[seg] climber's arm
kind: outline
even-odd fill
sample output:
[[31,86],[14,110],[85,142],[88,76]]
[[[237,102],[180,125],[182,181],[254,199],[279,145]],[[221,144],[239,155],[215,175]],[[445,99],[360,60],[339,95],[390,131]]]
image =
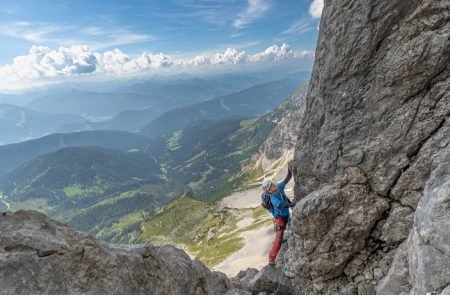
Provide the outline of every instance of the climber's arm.
[[[288,162],[288,172],[285,178],[282,182],[281,185],[281,187],[284,191],[284,188],[286,185],[290,180],[292,176],[292,166],[293,160],[292,160]],[[294,207],[296,204],[296,202],[291,202],[288,198],[284,198],[288,201],[286,202],[282,201],[280,204],[281,207],[289,207],[287,208]]]
[[290,180],[292,176],[292,164],[293,160],[292,160],[288,162],[288,172],[284,180],[283,181],[284,184],[286,185]]
[[296,202],[282,202],[281,201],[280,206],[285,207],[289,207],[287,208],[294,207],[296,204]]

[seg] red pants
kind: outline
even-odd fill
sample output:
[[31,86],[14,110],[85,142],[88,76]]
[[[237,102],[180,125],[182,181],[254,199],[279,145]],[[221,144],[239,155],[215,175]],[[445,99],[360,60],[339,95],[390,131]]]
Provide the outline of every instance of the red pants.
[[274,262],[278,253],[279,253],[283,240],[284,230],[286,229],[287,221],[288,223],[288,218],[276,218],[275,221],[276,233],[276,237],[271,250],[269,254],[269,262]]

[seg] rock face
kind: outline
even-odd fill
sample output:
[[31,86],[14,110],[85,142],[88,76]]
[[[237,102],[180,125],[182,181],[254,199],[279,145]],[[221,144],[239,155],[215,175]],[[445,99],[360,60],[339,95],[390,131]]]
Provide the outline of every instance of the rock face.
[[295,152],[295,197],[298,202],[293,214],[293,235],[287,254],[287,270],[295,274],[294,285],[308,279],[312,286],[297,293],[308,294],[321,290],[324,294],[424,294],[438,289],[450,281],[449,230],[449,170],[450,110],[450,2],[446,0],[325,1],[321,23],[315,63],[307,97],[305,114],[301,124]]
[[[308,83],[298,89],[293,93],[279,106],[272,112],[272,119],[276,126],[252,158],[251,165],[244,168],[244,171],[250,169],[262,170],[263,175],[256,179],[256,183],[251,184],[259,186],[264,178],[272,178],[277,181],[283,179],[287,172],[287,163],[293,158],[294,150],[300,126],[301,120],[304,114],[305,104],[305,100],[308,88]],[[293,187],[293,182],[288,184]]]
[[285,275],[282,269],[270,266],[266,266],[261,270],[259,272],[255,269],[250,268],[244,271],[242,271],[232,279],[232,284],[234,288],[227,292],[226,295],[239,294],[234,290],[240,290],[240,292],[249,292],[249,294],[271,294],[288,295],[292,294],[292,288],[290,279]]
[[411,294],[423,294],[450,284],[450,146],[448,146],[445,152],[439,160],[440,164],[433,172],[425,187],[424,194],[418,205],[415,215],[414,224],[407,241],[408,249],[408,256],[410,280],[412,287]]
[[64,225],[51,220],[41,213],[29,211],[0,213],[0,294],[167,294],[224,294],[232,285],[224,274],[210,271],[200,262],[196,260],[192,261],[184,252],[171,246],[157,247],[140,245],[132,246],[118,246],[100,242],[87,235],[73,231]]
[[380,283],[377,290],[379,294],[423,294],[433,291],[444,290],[450,283],[450,269],[449,265],[450,253],[450,145],[442,155],[439,166],[435,169],[426,185],[423,196],[418,205],[415,215],[414,225],[407,240],[403,242],[397,251],[390,270]]
[[300,123],[304,113],[305,100],[307,92],[308,86],[306,83],[287,98],[281,105],[274,110],[274,117],[278,119],[277,125],[254,156],[257,166],[261,165],[264,170],[270,170],[277,161],[284,158],[293,152],[300,127]]

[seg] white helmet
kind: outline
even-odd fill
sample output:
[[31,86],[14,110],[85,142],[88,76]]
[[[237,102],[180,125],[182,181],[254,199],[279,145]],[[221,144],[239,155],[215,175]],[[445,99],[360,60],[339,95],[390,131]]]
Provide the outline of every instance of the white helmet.
[[265,191],[270,188],[270,187],[273,183],[271,179],[265,179],[262,183],[261,187],[263,191]]

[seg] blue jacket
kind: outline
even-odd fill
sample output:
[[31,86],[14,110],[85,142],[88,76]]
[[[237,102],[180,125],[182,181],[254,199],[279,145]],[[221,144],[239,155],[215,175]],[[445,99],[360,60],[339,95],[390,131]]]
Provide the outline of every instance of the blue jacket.
[[263,192],[262,196],[262,200],[264,200],[265,196],[269,195],[271,202],[272,206],[270,206],[267,210],[276,218],[284,218],[289,217],[289,207],[283,205],[289,202],[285,194],[284,189],[286,185],[286,183],[282,181],[277,185],[279,192],[278,194],[271,194],[264,192]]

